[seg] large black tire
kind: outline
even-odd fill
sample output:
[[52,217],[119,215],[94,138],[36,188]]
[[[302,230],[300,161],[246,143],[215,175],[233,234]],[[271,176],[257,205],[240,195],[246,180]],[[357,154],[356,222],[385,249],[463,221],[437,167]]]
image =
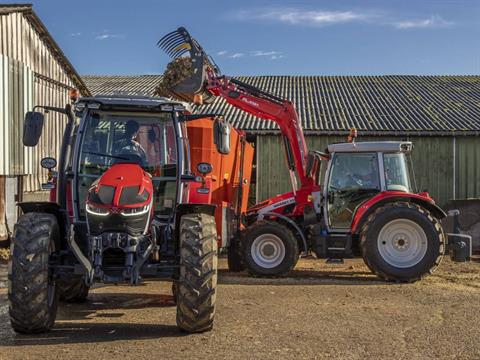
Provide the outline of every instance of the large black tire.
[[244,233],[244,252],[245,263],[250,274],[256,276],[286,276],[295,266],[299,257],[299,249],[297,240],[289,228],[277,222],[265,221],[258,221],[246,229]]
[[15,226],[11,248],[11,255],[8,278],[9,284],[9,310],[11,325],[16,332],[23,333],[37,333],[50,331],[55,321],[58,302],[58,288],[49,270],[49,263],[50,255],[59,245],[59,227],[54,215],[43,213],[28,213],[21,216]]
[[63,278],[58,281],[59,292],[61,301],[72,303],[78,303],[85,302],[88,296],[89,288],[85,283],[84,279],[76,277],[74,278]]
[[180,276],[177,282],[176,296],[177,310],[177,325],[184,331],[191,333],[207,331],[212,329],[214,320],[216,297],[218,255],[217,254],[217,238],[215,221],[214,217],[206,214],[185,214],[180,221]]
[[229,271],[234,272],[238,272],[242,271],[246,269],[244,258],[244,252],[241,245],[241,239],[237,238],[232,238],[228,248],[227,258],[228,266]]
[[405,202],[394,202],[380,207],[369,216],[360,233],[360,244],[364,261],[371,271],[381,278],[387,281],[404,282],[414,282],[433,272],[440,263],[445,251],[445,237],[440,222],[426,209],[418,205]]

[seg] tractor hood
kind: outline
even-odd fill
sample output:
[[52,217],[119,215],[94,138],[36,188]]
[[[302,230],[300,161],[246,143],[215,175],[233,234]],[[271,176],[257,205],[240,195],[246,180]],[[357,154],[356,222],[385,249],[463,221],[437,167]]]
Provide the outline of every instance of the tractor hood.
[[152,206],[153,200],[153,187],[150,175],[143,170],[138,164],[118,164],[114,165],[108,170],[96,181],[92,185],[88,193],[86,205],[87,219],[91,233],[96,235],[105,232],[123,232],[127,231],[130,235],[141,235],[147,232],[150,219],[153,212]]

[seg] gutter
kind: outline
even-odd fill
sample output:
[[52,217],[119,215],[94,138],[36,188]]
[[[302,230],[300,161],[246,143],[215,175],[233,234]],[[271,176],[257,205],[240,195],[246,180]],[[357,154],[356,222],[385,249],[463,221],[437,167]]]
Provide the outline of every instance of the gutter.
[[[376,130],[374,131],[357,129],[360,136],[382,136],[415,137],[428,137],[439,136],[443,137],[470,136],[480,136],[480,130],[476,130],[462,131],[458,130],[454,131],[394,131],[388,130],[384,131]],[[350,130],[304,130],[303,133],[307,136],[313,135],[318,136],[348,136]],[[240,129],[252,135],[281,135],[280,131],[275,129],[267,130],[256,130]]]

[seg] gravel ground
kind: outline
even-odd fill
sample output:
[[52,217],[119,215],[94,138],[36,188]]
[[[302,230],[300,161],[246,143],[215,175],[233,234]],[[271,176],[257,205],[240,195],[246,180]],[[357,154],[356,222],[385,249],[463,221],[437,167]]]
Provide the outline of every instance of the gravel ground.
[[[173,358],[218,359],[338,358],[345,359],[480,359],[480,259],[468,264],[455,264],[445,259],[435,274],[415,284],[400,285],[381,282],[371,275],[359,260],[351,260],[342,265],[326,265],[321,260],[303,259],[290,277],[282,279],[258,279],[226,272],[222,259],[215,329],[205,334],[186,335],[179,332],[175,325],[175,308],[172,303],[169,284],[164,282],[149,282],[138,287],[120,286],[107,286],[93,289],[86,304],[61,306],[55,328],[49,334],[30,336],[16,335],[9,326],[5,287],[0,290],[0,359],[34,359],[43,358],[94,359],[119,358],[130,359]],[[0,286],[5,280],[6,265],[0,267]]]

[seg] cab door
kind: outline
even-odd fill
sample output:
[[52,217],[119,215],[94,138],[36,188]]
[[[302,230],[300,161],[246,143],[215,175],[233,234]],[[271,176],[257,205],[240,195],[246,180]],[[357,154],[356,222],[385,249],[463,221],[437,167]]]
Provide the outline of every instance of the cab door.
[[355,212],[359,205],[381,191],[381,185],[379,173],[379,158],[377,153],[334,153],[330,165],[328,181],[326,188],[326,219],[330,229],[349,229]]

